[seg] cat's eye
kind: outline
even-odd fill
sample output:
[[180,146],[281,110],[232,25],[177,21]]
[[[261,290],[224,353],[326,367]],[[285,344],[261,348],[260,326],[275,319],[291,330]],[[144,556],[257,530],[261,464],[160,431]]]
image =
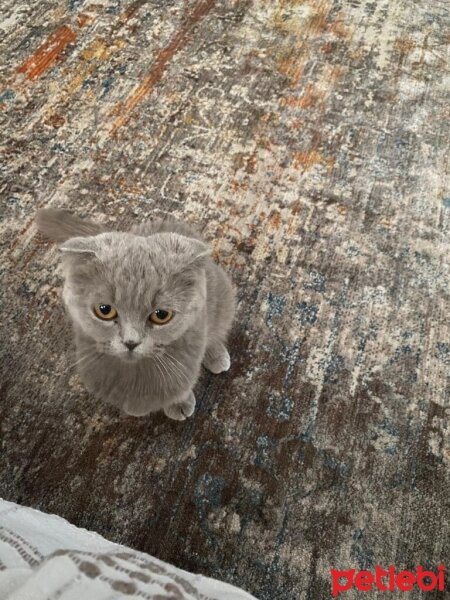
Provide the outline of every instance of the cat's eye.
[[118,313],[116,309],[112,305],[106,304],[101,303],[94,305],[94,312],[97,317],[103,320],[111,320],[117,317]]
[[157,309],[150,314],[149,319],[153,324],[162,325],[168,323],[172,319],[173,315],[173,311],[161,309]]

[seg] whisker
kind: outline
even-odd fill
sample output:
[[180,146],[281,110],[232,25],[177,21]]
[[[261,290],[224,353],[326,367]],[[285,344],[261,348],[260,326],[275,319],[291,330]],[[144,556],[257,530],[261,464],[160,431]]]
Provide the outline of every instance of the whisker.
[[176,373],[169,369],[169,367],[160,357],[161,364],[168,376],[170,384],[171,383],[175,381],[175,382],[182,383],[178,378]]
[[178,369],[177,368],[175,364],[169,362],[170,366],[172,367],[172,371],[173,373],[176,377],[179,382],[183,384],[188,384],[191,382],[190,381],[186,374],[182,372]]
[[160,358],[156,355],[154,355],[155,360],[156,359],[154,363],[156,368],[158,369],[158,371],[161,375],[161,380],[163,381],[159,381],[159,386],[158,386],[162,391],[162,385],[165,385],[166,381],[165,375],[160,365]]
[[68,366],[63,372],[63,374],[67,373],[70,370],[76,366],[80,365],[83,362],[94,357],[96,353],[95,351],[91,351],[87,353],[78,358],[77,360],[70,364]]
[[180,376],[182,376],[187,383],[191,383],[184,369],[184,365],[178,361],[175,357],[170,354],[166,352],[165,355],[169,360],[170,361],[174,361],[176,362],[171,362],[172,367],[178,372]]
[[169,368],[169,365],[164,362],[163,357],[164,356],[158,356],[158,361],[161,365],[167,375],[169,384],[170,383],[176,383],[180,385],[184,384],[183,383],[176,372]]
[[184,370],[185,365],[182,363],[174,356],[168,352],[165,352],[165,355],[169,357],[175,361],[182,368],[183,372]]

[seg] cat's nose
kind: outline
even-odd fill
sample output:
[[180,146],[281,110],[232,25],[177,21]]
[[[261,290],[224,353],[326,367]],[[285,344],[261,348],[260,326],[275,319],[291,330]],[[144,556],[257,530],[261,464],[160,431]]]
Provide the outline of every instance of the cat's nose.
[[134,350],[139,344],[141,342],[125,341],[124,344],[130,351]]

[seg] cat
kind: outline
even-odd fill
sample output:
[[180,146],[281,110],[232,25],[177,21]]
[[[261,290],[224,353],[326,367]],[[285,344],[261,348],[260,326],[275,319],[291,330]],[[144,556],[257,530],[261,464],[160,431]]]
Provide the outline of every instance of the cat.
[[197,382],[202,364],[214,374],[229,370],[230,358],[225,343],[235,314],[235,293],[229,277],[211,258],[210,249],[191,226],[175,220],[158,220],[135,226],[128,232],[113,231],[96,223],[82,219],[67,211],[41,208],[36,217],[37,230],[57,243],[62,254],[64,279],[63,300],[74,328],[78,372],[87,389],[93,394],[134,416],[142,416],[161,409],[172,419],[183,420],[193,414],[196,404],[193,388]]

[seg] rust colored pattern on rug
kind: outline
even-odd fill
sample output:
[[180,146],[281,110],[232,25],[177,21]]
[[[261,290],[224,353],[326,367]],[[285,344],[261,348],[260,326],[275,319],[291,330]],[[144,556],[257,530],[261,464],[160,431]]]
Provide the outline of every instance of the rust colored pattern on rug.
[[26,74],[29,79],[34,79],[44,73],[52,65],[67,46],[75,41],[77,36],[71,28],[65,25],[60,26],[39,49],[18,68],[18,72]]
[[[449,547],[450,433],[449,227],[447,66],[449,13],[442,2],[381,0],[374,3],[342,0],[98,0],[42,1],[2,0],[0,47],[2,78],[0,91],[1,179],[1,305],[0,496],[61,515],[73,522],[187,569],[236,583],[263,600],[329,599],[331,569],[373,569],[375,564],[407,569],[446,561]],[[146,219],[172,214],[198,225],[238,287],[239,308],[230,343],[233,367],[220,377],[204,372],[196,390],[198,406],[195,416],[180,425],[157,415],[141,419],[126,418],[89,397],[76,375],[70,329],[61,304],[57,249],[37,235],[33,220],[38,206],[62,207],[125,228]]]
[[195,6],[192,11],[187,14],[184,24],[176,33],[176,34],[167,46],[160,51],[150,72],[139,85],[124,102],[115,107],[113,113],[118,115],[112,126],[113,133],[127,122],[132,112],[159,81],[163,75],[168,63],[180,49],[187,39],[189,34],[193,28],[211,9],[214,6],[215,0],[201,0]]

